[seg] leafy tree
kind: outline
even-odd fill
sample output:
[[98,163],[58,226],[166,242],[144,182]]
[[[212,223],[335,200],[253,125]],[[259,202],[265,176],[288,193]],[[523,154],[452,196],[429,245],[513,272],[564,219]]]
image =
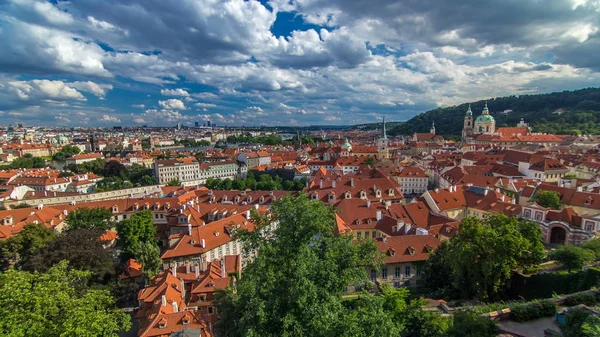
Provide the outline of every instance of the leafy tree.
[[573,270],[581,270],[582,267],[594,261],[595,255],[593,251],[584,248],[571,245],[562,245],[555,250],[550,252],[549,258],[557,261],[567,268],[569,273]]
[[423,285],[428,291],[433,292],[434,298],[438,296],[445,296],[456,297],[457,293],[456,288],[454,288],[452,263],[450,259],[450,245],[448,241],[443,241],[430,255],[422,270],[422,279],[424,283]]
[[100,207],[89,209],[91,208],[84,207],[83,208],[79,208],[68,214],[65,220],[67,224],[66,230],[85,229],[90,229],[107,230],[112,228],[116,225],[112,220],[112,212],[108,209]]
[[493,337],[497,336],[499,329],[496,323],[490,319],[480,316],[474,312],[470,311],[458,311],[453,316],[453,323],[448,332],[448,337]]
[[148,241],[150,242],[137,242],[133,250],[133,254],[136,261],[142,265],[142,271],[146,277],[150,278],[158,273],[162,262],[160,253],[160,249],[155,240],[154,242]]
[[46,167],[46,162],[43,158],[39,157],[33,157],[29,154],[25,154],[23,157],[17,158],[13,160],[10,165],[10,168],[14,169],[21,168],[25,169],[36,168],[41,168]]
[[600,318],[584,308],[574,307],[569,309],[565,317],[565,324],[561,326],[561,331],[564,337],[600,337]]
[[372,157],[368,157],[362,162],[365,164],[371,165],[375,164],[375,159]]
[[28,208],[32,207],[32,206],[26,203],[20,203],[17,205],[12,206],[12,209],[17,209]]
[[105,248],[100,240],[100,236],[105,232],[103,230],[91,229],[79,229],[75,230],[71,230],[62,234],[32,255],[23,265],[21,269],[32,271],[45,272],[52,266],[64,260],[68,261],[70,267],[80,270],[89,271],[92,277],[91,281],[104,284],[109,280],[114,273],[114,263],[115,251],[111,248]]
[[152,214],[149,210],[136,213],[129,218],[122,221],[117,224],[117,230],[120,244],[122,248],[122,259],[124,260],[131,257],[135,257],[135,253],[138,243],[156,242],[156,228],[153,223]]
[[549,208],[556,209],[560,209],[561,205],[560,198],[557,192],[553,191],[547,191],[541,190],[536,192],[534,196],[530,199],[533,201],[544,207]]
[[5,241],[0,241],[0,245],[1,261],[3,269],[7,268],[11,265],[24,262],[33,254],[34,254],[56,238],[56,231],[46,227],[42,224],[27,224],[24,227],[22,232],[17,235],[11,237]]
[[[372,327],[380,323],[384,326],[376,329],[377,333],[388,336],[396,333],[397,329],[390,325],[387,319],[368,313],[373,310],[379,312],[380,302],[368,297],[361,304],[372,309],[355,312],[342,306],[341,295],[348,285],[364,282],[367,278],[365,266],[371,265],[378,254],[373,241],[354,242],[350,236],[338,236],[333,234],[334,216],[332,209],[317,201],[309,200],[305,194],[297,198],[287,197],[275,202],[272,207],[273,215],[270,219],[255,214],[254,219],[258,229],[251,232],[240,230],[235,234],[242,241],[245,253],[259,252],[244,271],[244,277],[223,293],[218,301],[219,311],[222,315],[220,329],[224,336],[327,336],[337,335],[372,336],[376,333],[360,329],[361,325]],[[278,226],[272,226],[277,220]]]
[[63,261],[49,269],[46,273],[34,273],[12,269],[0,275],[0,318],[0,335],[7,336],[63,336],[68,337],[117,336],[120,331],[128,330],[131,325],[129,317],[126,313],[115,308],[114,300],[109,291],[82,288],[80,281],[88,276],[89,272],[68,269],[68,262]]
[[513,217],[509,218],[503,215],[495,215],[482,220],[472,217],[463,219],[461,223],[459,233],[451,240],[447,260],[452,268],[454,287],[467,297],[477,296],[484,301],[498,297],[499,292],[514,269],[528,267],[539,263],[543,260],[544,252],[539,228],[528,223],[519,221]]
[[174,179],[170,181],[165,185],[168,186],[181,186],[181,182],[177,179]]
[[580,245],[580,247],[586,249],[590,250],[594,252],[596,257],[596,261],[600,259],[600,240],[599,238],[596,238],[589,240]]
[[101,174],[102,176],[107,177],[118,177],[124,180],[129,178],[128,175],[127,169],[124,165],[119,162],[115,160],[110,160],[112,161],[107,162],[103,168]]
[[53,156],[53,160],[58,161],[65,161],[66,159],[67,158],[80,153],[80,148],[76,146],[65,145],[60,151],[56,152]]

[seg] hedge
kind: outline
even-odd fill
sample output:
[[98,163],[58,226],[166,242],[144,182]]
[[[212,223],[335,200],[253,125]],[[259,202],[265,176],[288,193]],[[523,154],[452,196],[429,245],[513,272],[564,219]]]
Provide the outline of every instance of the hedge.
[[568,294],[588,290],[597,285],[600,281],[600,268],[589,268],[589,270],[569,273],[563,271],[525,276],[515,273],[510,281],[510,286],[507,290],[508,299],[535,300],[533,299],[549,298],[556,294]]
[[556,312],[556,303],[546,300],[542,300],[542,301],[513,306],[511,309],[511,319],[517,322],[523,322],[532,320],[537,319],[543,317],[554,316]]
[[588,306],[593,306],[600,301],[600,292],[589,292],[587,293],[580,293],[569,296],[565,298],[564,305],[569,307],[574,306],[581,304],[584,304]]

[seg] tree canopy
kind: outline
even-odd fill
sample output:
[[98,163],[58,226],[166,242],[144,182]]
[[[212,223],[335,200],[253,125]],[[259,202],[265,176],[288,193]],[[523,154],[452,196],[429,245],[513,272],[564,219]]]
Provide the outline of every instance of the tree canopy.
[[108,290],[87,289],[81,286],[81,280],[86,278],[90,273],[67,268],[69,263],[64,261],[52,267],[45,273],[19,271],[11,268],[0,276],[0,335],[18,337],[33,336],[31,337],[58,336],[73,337],[118,336],[118,332],[130,329],[131,323],[127,314],[115,308],[114,300]]
[[559,262],[571,272],[573,270],[581,270],[582,267],[594,261],[596,257],[594,252],[588,249],[576,246],[570,245],[562,245],[549,253],[549,259],[555,260]]
[[30,256],[34,254],[39,250],[46,246],[50,242],[56,238],[56,231],[46,227],[42,224],[28,224],[24,226],[23,231],[17,235],[11,237],[5,241],[0,241],[0,249],[2,268],[5,269],[14,264],[20,264],[28,260]]
[[152,214],[149,210],[134,213],[130,218],[125,219],[118,223],[117,228],[119,243],[122,249],[122,259],[124,260],[132,257],[135,258],[139,243],[145,243],[150,242],[156,244],[156,228],[153,223]]
[[[224,293],[218,304],[222,315],[220,327],[225,336],[329,336],[334,335],[345,336],[343,324],[351,325],[356,336],[375,335],[359,328],[366,325],[373,326],[382,319],[364,312],[350,311],[342,305],[341,295],[348,285],[366,280],[365,265],[372,264],[378,252],[373,242],[354,243],[350,236],[337,236],[333,234],[334,224],[334,213],[330,208],[317,201],[310,200],[304,195],[297,198],[286,197],[274,203],[272,209],[274,215],[270,220],[264,217],[254,216],[259,229],[252,232],[237,231],[247,254],[258,251],[254,260],[247,265],[243,277]],[[389,335],[397,330],[386,323],[383,327],[377,329],[380,335]],[[380,308],[381,304],[375,300],[365,299],[364,305]],[[278,226],[271,226],[277,220]]]
[[557,192],[553,191],[549,191],[539,190],[535,194],[530,200],[537,203],[541,206],[548,208],[555,209],[557,210],[561,208],[561,203],[560,198]]
[[75,210],[68,214],[65,220],[67,225],[66,230],[85,229],[90,229],[107,230],[112,228],[116,225],[112,220],[112,212],[108,209],[100,207],[92,208],[82,207]]
[[450,242],[448,246],[436,251],[424,269],[424,279],[431,283],[437,282],[444,286],[448,286],[443,280],[444,276],[440,273],[448,273],[446,277],[452,282],[449,286],[457,290],[466,298],[471,298],[475,296],[483,300],[496,299],[514,269],[527,267],[538,264],[544,259],[545,250],[541,240],[541,233],[539,228],[535,223],[527,221],[520,221],[515,218],[502,215],[494,215],[483,220],[469,216],[461,221],[459,233]]

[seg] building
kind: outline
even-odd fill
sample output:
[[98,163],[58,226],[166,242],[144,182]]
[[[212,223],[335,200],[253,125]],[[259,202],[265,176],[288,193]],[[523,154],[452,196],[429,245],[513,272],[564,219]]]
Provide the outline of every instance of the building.
[[470,103],[468,109],[465,114],[463,127],[462,132],[462,140],[464,141],[469,139],[472,138],[473,134],[473,115],[472,113],[471,106]]
[[429,178],[423,170],[423,169],[415,167],[406,167],[397,175],[397,179],[401,189],[402,194],[407,195],[414,194],[418,194],[420,195],[426,192],[428,187],[428,180]]
[[489,113],[487,102],[486,102],[483,110],[481,115],[476,118],[474,124],[474,134],[477,135],[485,134],[487,135],[491,135],[495,133],[495,120]]
[[431,235],[410,235],[408,236],[403,236],[383,237],[376,240],[377,249],[384,254],[384,263],[379,269],[369,268],[368,272],[371,281],[396,287],[407,286],[415,286],[419,284],[421,273],[421,266],[428,258],[430,253],[436,249],[440,243],[438,239]]
[[78,154],[70,157],[66,159],[66,165],[68,165],[75,164],[75,165],[100,159],[104,158],[102,154],[98,153],[89,153],[85,154]]
[[177,180],[184,185],[197,185],[200,181],[200,167],[198,161],[194,158],[177,158],[179,159],[156,160],[154,164],[154,173],[159,184],[166,184],[173,180]]
[[388,159],[390,156],[389,150],[388,145],[389,147],[389,142],[387,137],[385,119],[385,115],[383,118],[382,132],[380,137],[378,141],[377,142],[377,147],[378,151],[377,156],[378,159]]
[[554,210],[543,207],[535,203],[530,203],[522,208],[521,218],[538,223],[542,232],[542,240],[547,244],[572,244],[577,245],[595,237],[596,233],[600,233],[600,213],[593,215],[579,215],[572,207],[566,207],[560,210]]

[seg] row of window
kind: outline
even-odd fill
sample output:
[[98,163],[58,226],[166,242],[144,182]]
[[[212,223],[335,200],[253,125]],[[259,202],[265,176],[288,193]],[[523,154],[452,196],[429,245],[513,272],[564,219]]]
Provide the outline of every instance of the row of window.
[[[402,277],[408,278],[412,276],[412,270],[411,266],[405,266],[404,269],[404,273],[402,273],[402,268],[400,267],[395,267],[394,269],[394,273],[393,277],[394,279],[398,279]],[[382,267],[381,272],[381,279],[383,280],[387,280],[388,278],[388,267]],[[377,280],[377,270],[373,269],[371,271],[371,279],[373,282]],[[421,272],[421,268],[416,268],[416,276],[420,276]]]

